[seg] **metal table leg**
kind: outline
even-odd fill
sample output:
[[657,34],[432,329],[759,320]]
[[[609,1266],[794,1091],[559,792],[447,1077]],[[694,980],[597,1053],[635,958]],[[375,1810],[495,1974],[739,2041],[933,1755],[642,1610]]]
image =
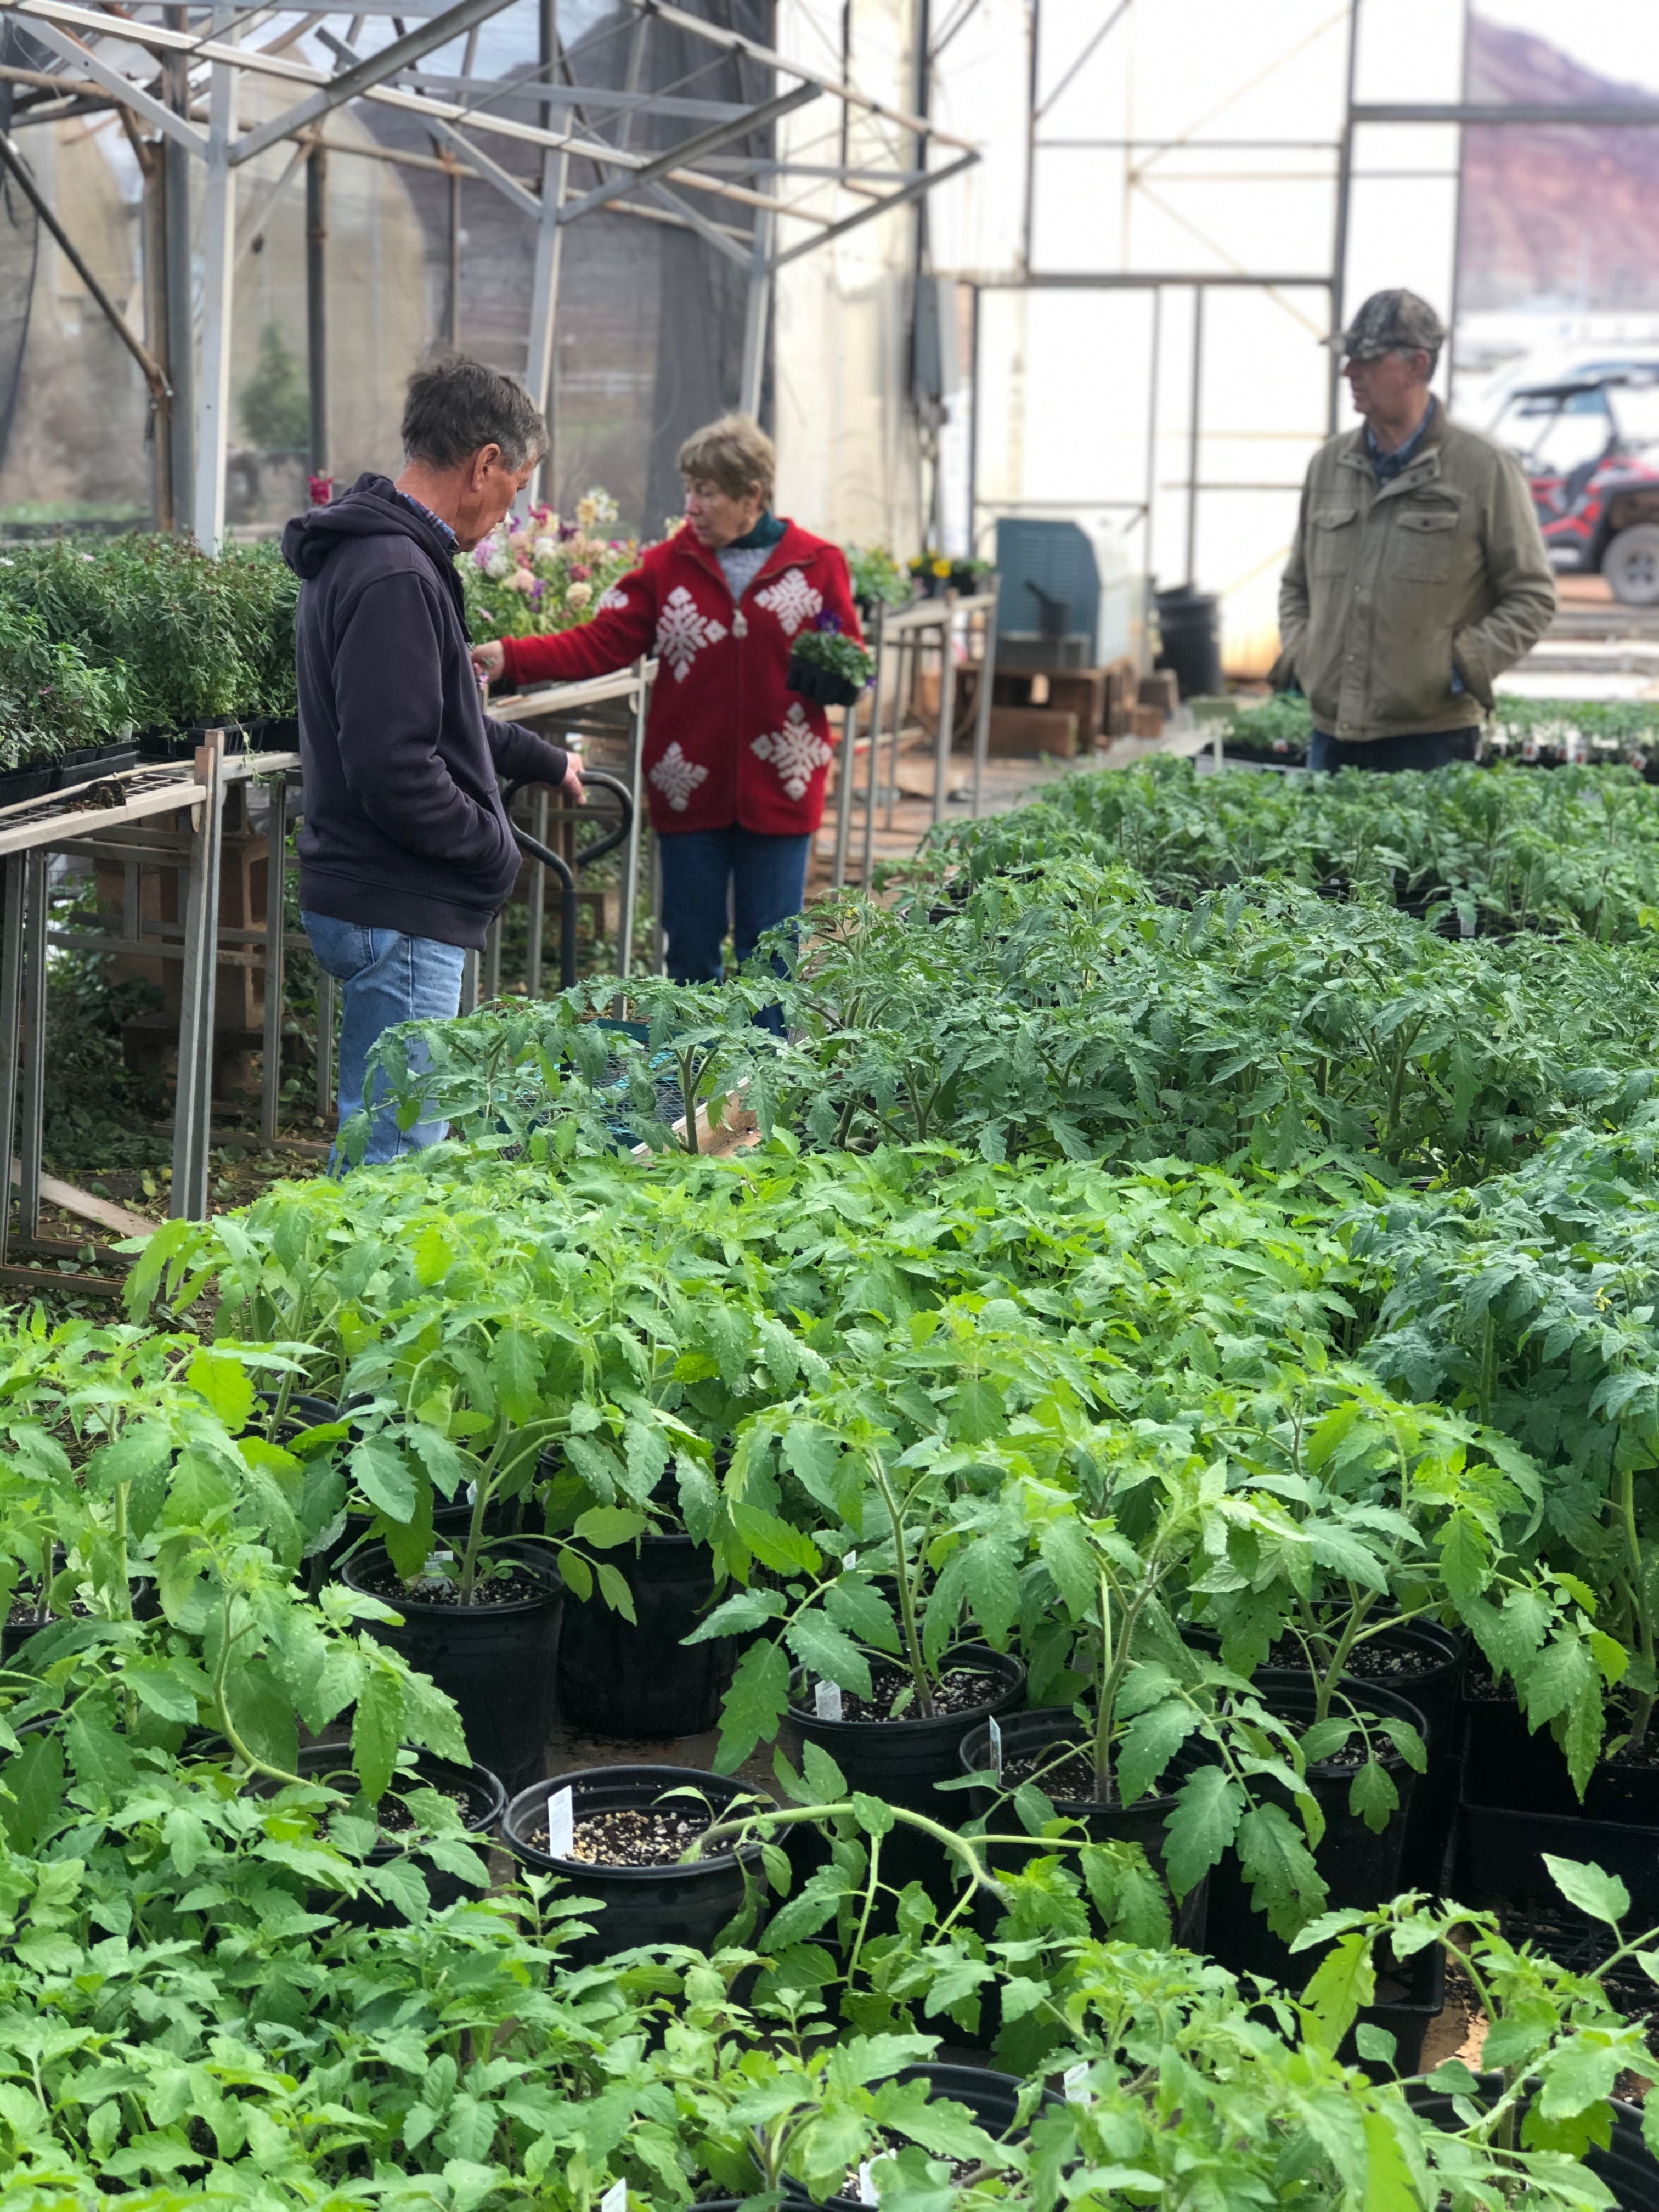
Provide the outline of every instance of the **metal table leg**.
[[872,700],[868,769],[866,781],[860,879],[862,888],[868,892],[872,880],[873,844],[878,787],[878,763],[881,747],[881,719],[884,703],[885,661],[881,648],[880,616],[878,612],[875,647],[877,666]]
[[224,794],[222,734],[214,731],[198,755],[198,775],[204,788],[192,810],[198,817],[191,838],[186,888],[182,990],[171,1205],[173,1218],[202,1219],[207,1216],[216,981],[216,946]]
[[950,756],[953,742],[956,674],[953,637],[955,592],[948,592],[945,594],[945,612],[939,633],[940,665],[932,819],[935,827],[943,820],[946,803]]
[[264,996],[261,1100],[261,1136],[266,1146],[276,1139],[280,1104],[285,981],[285,892],[288,781],[285,772],[277,774],[270,787],[267,830],[267,887],[265,925]]
[[[532,998],[541,995],[542,938],[544,921],[544,870],[540,865],[532,865],[529,872],[526,995]],[[538,844],[547,844],[549,795],[545,787],[537,787],[532,797],[532,834]]]
[[7,856],[4,865],[3,940],[0,942],[0,1265],[4,1263],[10,1225],[11,1181],[19,1084],[19,1060],[23,971],[24,889],[28,854],[21,851]]
[[481,963],[482,994],[486,1000],[493,1000],[500,996],[501,957],[501,917],[499,911],[492,921],[488,930]]
[[981,611],[982,635],[974,740],[972,815],[975,820],[981,814],[983,778],[988,747],[988,727],[994,689],[998,614],[998,581],[993,580],[989,605]]
[[912,631],[901,638],[897,657],[897,672],[891,721],[890,768],[883,827],[889,832],[894,830],[899,785],[899,766],[906,704],[915,688],[921,644],[919,635]]
[[37,848],[27,852],[24,886],[25,1014],[22,1063],[22,1107],[20,1154],[21,1176],[18,1235],[31,1240],[39,1234],[44,1123],[44,1090],[47,989],[46,898],[49,855]]
[[319,971],[318,986],[318,1032],[316,1058],[316,1113],[325,1125],[336,1109],[335,1063],[335,1044],[337,1015],[336,980],[324,969]]
[[470,1014],[477,1010],[479,1000],[480,954],[475,950],[467,950],[465,954],[459,1012],[463,1015]]
[[850,827],[853,783],[855,771],[855,754],[860,701],[842,709],[842,726],[836,798],[836,809],[831,888],[838,890],[845,885]]

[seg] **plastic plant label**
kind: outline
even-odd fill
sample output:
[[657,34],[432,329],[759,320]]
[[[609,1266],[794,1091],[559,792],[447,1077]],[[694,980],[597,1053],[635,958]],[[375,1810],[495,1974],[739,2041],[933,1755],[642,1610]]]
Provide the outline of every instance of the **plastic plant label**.
[[572,1790],[567,1786],[550,1794],[548,1800],[549,1852],[551,1856],[568,1858],[574,1848],[574,1801]]
[[447,1550],[438,1550],[432,1554],[433,1560],[437,1563],[453,1563],[454,1557],[453,1551]]
[[626,2212],[627,2198],[627,2187],[625,2179],[618,2179],[607,2190],[600,2199],[599,2212]]
[[994,1717],[988,1720],[989,1742],[993,1769],[998,1784],[1001,1783],[1003,1772],[1003,1747],[1002,1736],[999,1721]]
[[848,1552],[844,1555],[842,1562],[842,1571],[850,1571],[856,1568],[858,1555],[856,1549]]
[[842,1692],[839,1685],[821,1680],[815,1686],[815,1708],[817,1716],[819,1719],[839,1722],[842,1719]]
[[872,2161],[867,2160],[860,2163],[858,2171],[858,2202],[868,2205],[877,2205],[879,2201],[878,2193],[872,2173]]
[[1086,2105],[1092,2101],[1092,2094],[1086,2082],[1091,2063],[1085,2060],[1066,2069],[1061,2079],[1066,2102],[1079,2105]]

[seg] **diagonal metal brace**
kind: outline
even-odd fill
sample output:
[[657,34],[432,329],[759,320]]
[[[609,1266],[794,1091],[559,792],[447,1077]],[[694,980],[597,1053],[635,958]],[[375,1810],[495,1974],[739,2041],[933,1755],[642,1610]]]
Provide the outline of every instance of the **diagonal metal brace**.
[[557,219],[566,224],[618,198],[636,187],[651,187],[676,171],[735,140],[766,128],[782,117],[822,95],[819,86],[805,82],[736,118],[719,123],[648,161],[645,166],[612,179],[567,204]]

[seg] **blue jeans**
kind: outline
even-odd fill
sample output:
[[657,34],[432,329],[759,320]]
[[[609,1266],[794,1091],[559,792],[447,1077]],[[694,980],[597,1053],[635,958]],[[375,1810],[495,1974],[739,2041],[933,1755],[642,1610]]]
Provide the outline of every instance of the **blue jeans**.
[[1316,730],[1311,733],[1307,764],[1310,770],[1331,772],[1347,767],[1388,773],[1411,770],[1431,770],[1458,762],[1474,761],[1479,730],[1472,726],[1455,731],[1358,742],[1340,739]]
[[[811,836],[753,833],[735,824],[719,830],[665,833],[659,836],[662,886],[662,910],[668,973],[678,982],[719,981],[723,971],[723,945],[730,927],[739,965],[746,960],[766,930],[794,917],[802,909]],[[780,1010],[768,1007],[757,1018],[775,1031],[782,1029]]]
[[[457,1014],[465,955],[459,946],[304,912],[301,918],[319,965],[344,987],[338,1048],[337,1106],[341,1127],[362,1107],[368,1054],[383,1032],[397,1024],[417,1019],[452,1018]],[[378,1164],[440,1141],[448,1133],[447,1121],[422,1120],[405,1133],[398,1129],[392,1108],[374,1115],[362,1164]],[[417,1047],[410,1056],[412,1065],[421,1065],[424,1056]]]

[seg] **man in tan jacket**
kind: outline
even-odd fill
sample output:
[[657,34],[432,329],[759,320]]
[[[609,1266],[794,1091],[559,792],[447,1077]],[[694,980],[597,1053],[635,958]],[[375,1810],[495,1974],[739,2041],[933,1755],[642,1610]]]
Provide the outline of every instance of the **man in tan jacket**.
[[1432,308],[1410,291],[1391,289],[1367,299],[1340,340],[1361,428],[1329,438],[1311,463],[1279,597],[1280,657],[1273,676],[1276,686],[1297,681],[1313,708],[1310,768],[1429,769],[1474,757],[1479,725],[1493,703],[1493,679],[1520,659],[1545,632],[1555,609],[1554,582],[1527,483],[1517,461],[1489,437],[1450,422],[1428,387],[1445,333]]

